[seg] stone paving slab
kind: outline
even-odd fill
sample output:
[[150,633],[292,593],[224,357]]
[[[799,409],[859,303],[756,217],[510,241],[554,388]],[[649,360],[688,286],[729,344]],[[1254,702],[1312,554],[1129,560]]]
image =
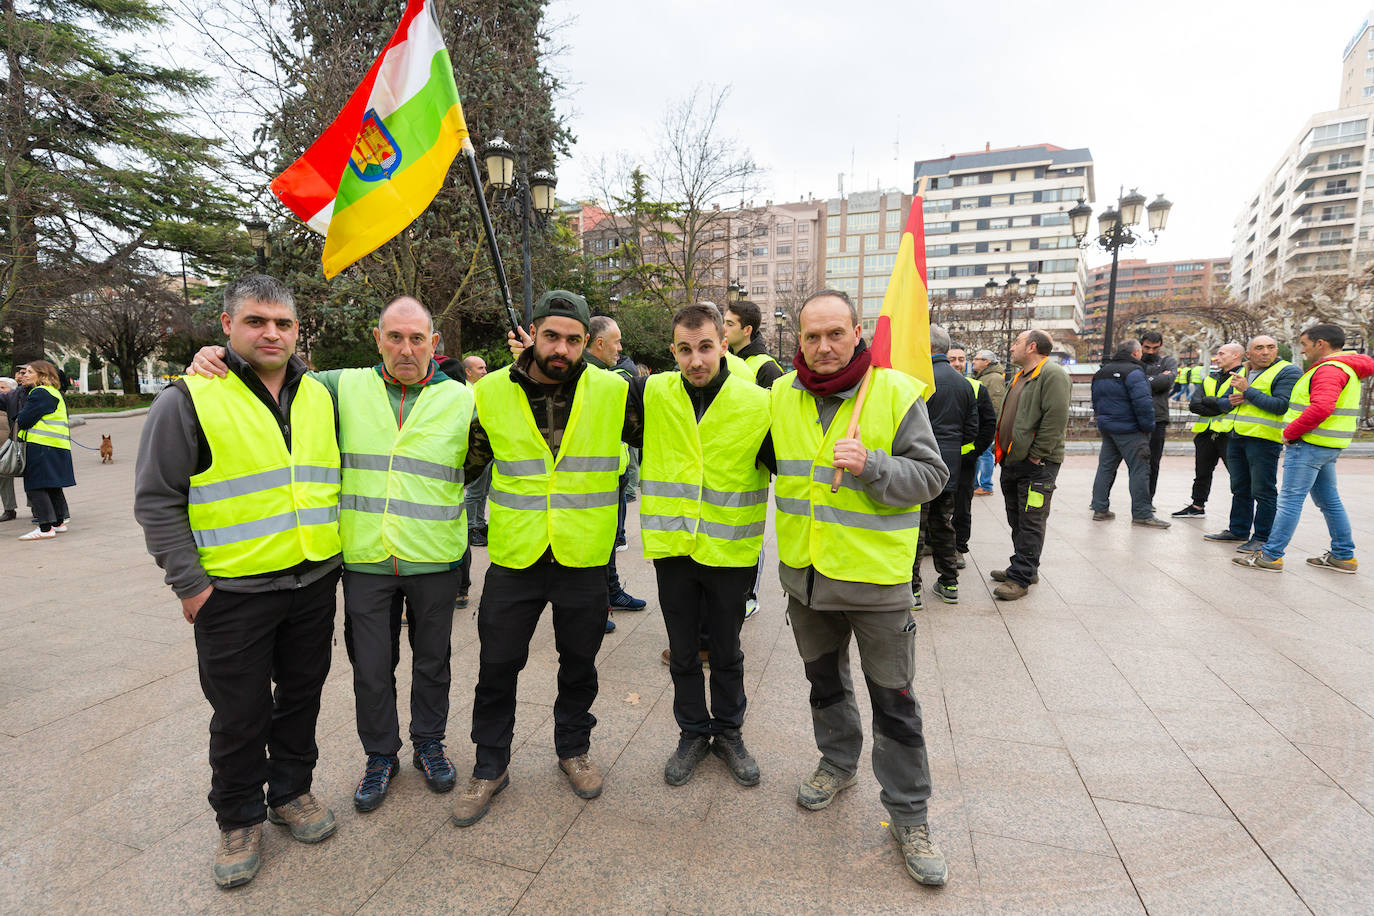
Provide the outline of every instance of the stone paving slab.
[[[316,790],[340,818],[338,835],[316,848],[293,843],[280,828],[267,827],[263,870],[250,886],[223,893],[209,879],[216,829],[206,801],[208,708],[198,688],[193,640],[131,517],[133,458],[142,417],[89,416],[74,436],[87,445],[113,435],[117,461],[103,467],[94,453],[77,449],[72,530],[54,542],[18,543],[22,522],[0,525],[8,562],[0,564],[0,846],[0,912],[238,912],[675,913],[1372,912],[1374,904],[1374,572],[1345,577],[1303,565],[1327,546],[1321,516],[1309,502],[1282,575],[1234,569],[1229,547],[1200,539],[1223,526],[1227,498],[1218,480],[1207,520],[1177,520],[1169,532],[1091,521],[1087,504],[1095,460],[1071,455],[1061,473],[1039,584],[1022,602],[995,603],[987,571],[1004,567],[1010,552],[1000,496],[975,501],[974,537],[958,606],[928,600],[918,619],[916,694],[921,699],[935,788],[930,820],[951,864],[949,886],[921,889],[903,875],[864,752],[858,785],[821,813],[797,808],[794,788],[816,763],[805,682],[773,571],[766,576],[761,613],[743,627],[750,706],[745,734],[765,776],[757,788],[739,788],[712,757],[686,787],[666,787],[660,771],[676,740],[669,675],[657,656],[667,641],[631,512],[631,551],[617,555],[623,579],[651,605],[644,613],[622,613],[602,648],[593,753],[608,775],[604,796],[588,803],[570,794],[551,750],[556,653],[547,614],[537,630],[520,687],[511,785],[480,824],[460,831],[448,819],[449,799],[431,795],[403,749],[403,769],[380,810],[360,816],[349,801],[363,761],[353,723],[351,675],[340,637],[322,703]],[[455,615],[449,747],[461,774],[473,763],[468,734],[479,644],[471,613]],[[1374,563],[1374,460],[1342,459],[1340,485],[1367,563]],[[1157,507],[1163,515],[1189,500],[1191,458],[1165,458]],[[478,550],[476,599],[486,553]]]

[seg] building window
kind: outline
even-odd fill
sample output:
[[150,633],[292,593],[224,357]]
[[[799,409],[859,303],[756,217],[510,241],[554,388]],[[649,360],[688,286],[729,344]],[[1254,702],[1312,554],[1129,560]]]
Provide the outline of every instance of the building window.
[[1041,215],[1040,222],[1040,226],[1068,225],[1070,221],[1068,214],[1063,212],[1045,214]]
[[845,250],[849,252],[858,252],[860,248],[861,238],[859,235],[850,235],[846,237],[845,246]]
[[756,257],[766,257],[769,251],[768,246],[756,246],[752,248],[752,255]]
[[852,234],[857,234],[871,232],[878,228],[878,213],[849,214],[847,219],[846,232]]
[[767,225],[762,225],[754,227],[753,235],[757,237],[766,237],[769,231]]
[[791,243],[780,243],[775,246],[775,251],[778,256],[787,255],[791,255],[792,247]]
[[952,231],[952,224],[949,222],[934,222],[926,225],[925,229],[927,234],[945,234]]
[[768,291],[768,287],[766,283],[756,283],[751,286],[751,294],[755,296],[766,296]]
[[866,255],[863,260],[865,273],[874,272],[890,272],[895,264],[896,254],[876,254],[874,255]]
[[856,256],[848,257],[827,258],[825,269],[826,276],[851,275],[857,273],[860,259]]
[[931,186],[935,189],[948,189],[953,187],[953,179],[949,177],[940,177],[933,179]]
[[724,275],[724,268],[712,268],[712,277],[715,279],[723,279]]
[[885,236],[883,248],[894,249],[900,248],[902,233],[898,232],[888,232]]
[[885,222],[886,228],[891,229],[900,228],[900,223],[901,215],[899,211],[891,209],[886,212]]
[[953,200],[949,199],[941,200],[925,200],[923,204],[923,212],[928,213],[949,212],[952,208],[953,204]]
[[839,245],[840,239],[836,236],[831,236],[826,239],[826,253],[834,253],[839,251]]
[[780,223],[775,226],[775,233],[781,236],[787,235],[791,235],[792,227],[791,223]]
[[863,292],[866,294],[878,294],[885,293],[890,278],[886,276],[878,276],[876,277],[865,277],[863,283]]
[[809,234],[809,223],[802,222],[797,224],[796,231],[797,235],[804,235]]
[[1369,97],[1374,96],[1374,86],[1367,86],[1362,89],[1362,97],[1368,98]]
[[836,215],[827,216],[827,233],[832,234],[839,233],[841,216]]
[[809,253],[809,243],[806,241],[798,241],[796,244],[796,252],[798,255]]
[[768,276],[768,264],[757,264],[753,266],[753,274],[756,276]]

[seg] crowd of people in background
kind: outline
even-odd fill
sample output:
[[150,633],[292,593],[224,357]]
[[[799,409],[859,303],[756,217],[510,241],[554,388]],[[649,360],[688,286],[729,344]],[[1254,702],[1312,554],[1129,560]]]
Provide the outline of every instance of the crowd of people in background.
[[[53,363],[46,360],[36,360],[16,368],[15,377],[0,377],[0,406],[3,410],[3,428],[0,432],[0,447],[8,443],[12,449],[23,448],[22,479],[27,503],[32,512],[33,529],[17,538],[24,542],[46,541],[68,531],[70,515],[65,490],[76,485],[72,459],[68,411],[63,393],[69,384],[66,377]],[[0,522],[17,520],[18,510],[13,476],[0,475]]]

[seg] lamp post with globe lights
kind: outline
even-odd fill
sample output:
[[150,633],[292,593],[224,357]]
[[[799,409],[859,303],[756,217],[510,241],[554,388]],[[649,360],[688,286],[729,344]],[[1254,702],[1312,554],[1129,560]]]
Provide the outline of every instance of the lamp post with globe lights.
[[522,279],[524,323],[527,327],[532,322],[533,292],[531,267],[530,234],[532,228],[542,228],[545,220],[556,211],[554,191],[557,179],[551,171],[541,168],[529,172],[525,152],[518,153],[499,132],[484,147],[483,152],[488,182],[497,191],[505,193],[505,205],[511,216],[519,221],[521,232]]

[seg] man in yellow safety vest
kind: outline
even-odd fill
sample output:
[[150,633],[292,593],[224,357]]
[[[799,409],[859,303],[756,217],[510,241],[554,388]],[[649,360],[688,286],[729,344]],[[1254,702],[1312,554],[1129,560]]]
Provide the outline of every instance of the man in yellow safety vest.
[[1282,572],[1284,552],[1294,534],[1307,494],[1323,513],[1331,539],[1329,550],[1319,557],[1307,558],[1307,565],[1349,574],[1357,572],[1351,523],[1337,489],[1336,464],[1342,450],[1353,441],[1360,413],[1362,380],[1374,374],[1374,360],[1364,354],[1344,351],[1345,333],[1339,325],[1320,323],[1305,329],[1299,341],[1308,369],[1293,388],[1283,430],[1286,447],[1283,478],[1275,520],[1266,542],[1258,552],[1232,560],[1242,567]]
[[[921,504],[939,495],[950,475],[931,430],[920,382],[896,370],[875,367],[856,429],[851,424],[857,394],[871,363],[854,305],[842,291],[822,290],[807,299],[799,313],[802,365],[776,382],[771,391],[771,434],[776,456],[775,508],[780,581],[789,598],[788,614],[810,686],[813,726],[821,756],[819,767],[798,786],[797,804],[812,811],[827,807],[840,791],[856,783],[863,732],[847,662],[849,643],[856,640],[874,714],[873,770],[882,788],[881,798],[910,876],[924,884],[943,884],[947,874],[944,856],[929,834],[927,808],[931,787],[919,704],[913,692],[915,621],[910,609],[910,576],[916,554]],[[840,487],[831,493],[835,469],[842,471]]]
[[1190,504],[1171,514],[1175,518],[1204,517],[1206,503],[1210,495],[1216,465],[1220,462],[1225,468],[1234,419],[1229,398],[1232,372],[1243,362],[1244,350],[1238,343],[1225,343],[1218,348],[1214,357],[1216,370],[1201,380],[1189,401],[1189,410],[1199,416],[1192,428],[1195,453],[1195,471]]
[[255,274],[229,284],[220,321],[228,339],[225,378],[187,377],[168,386],[155,400],[146,418],[137,460],[134,510],[149,549],[181,602],[184,619],[194,627],[201,686],[213,710],[210,727],[211,802],[221,834],[213,871],[215,882],[226,888],[251,881],[259,869],[263,819],[287,826],[298,841],[315,844],[335,832],[335,816],[310,793],[318,751],[315,734],[322,688],[330,667],[336,592],[341,566],[339,527],[340,459],[331,396],[294,354],[298,331],[293,295],[279,280]]

